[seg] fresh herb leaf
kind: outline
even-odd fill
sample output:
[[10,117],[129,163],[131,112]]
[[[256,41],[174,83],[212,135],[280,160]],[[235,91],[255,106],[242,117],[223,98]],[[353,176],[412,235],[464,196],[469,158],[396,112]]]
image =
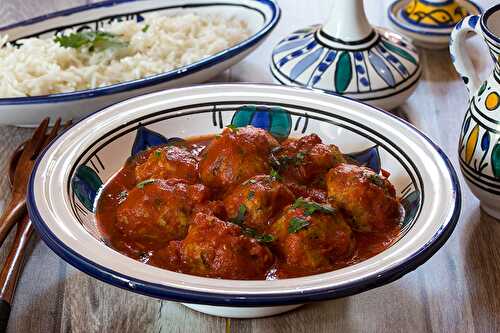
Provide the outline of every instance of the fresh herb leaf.
[[308,216],[312,215],[316,211],[329,214],[333,214],[335,213],[335,209],[329,205],[325,205],[321,204],[311,201],[305,199],[301,197],[299,197],[294,203],[292,207],[295,208],[300,208],[304,210],[304,215]]
[[303,152],[298,152],[295,157],[295,159],[294,164],[297,165],[301,164],[303,161],[305,157],[305,153]]
[[118,204],[121,204],[127,199],[128,193],[126,190],[121,191],[118,195]]
[[263,235],[259,235],[255,236],[255,238],[258,242],[265,243],[270,243],[276,240],[276,239],[273,235],[267,234],[261,234]]
[[276,170],[272,168],[270,172],[270,176],[275,180],[280,181],[282,178]]
[[156,158],[160,158],[162,155],[161,151],[160,150],[156,150],[155,152],[154,150],[154,155]]
[[235,124],[232,124],[225,126],[230,129],[235,133],[239,132],[238,131],[238,126],[234,125]]
[[368,180],[372,183],[376,185],[376,186],[383,187],[384,183],[383,179],[377,174],[372,174],[368,176]]
[[247,194],[247,199],[250,200],[254,198],[255,196],[255,192],[253,191],[249,191],[248,196]]
[[142,181],[137,184],[136,187],[140,189],[143,189],[145,185],[147,185],[155,182],[157,180],[155,179],[148,179],[143,181]]
[[296,233],[302,229],[310,225],[310,222],[302,218],[298,217],[293,217],[290,221],[288,229],[289,234],[290,233]]
[[79,32],[75,32],[68,35],[64,35],[56,36],[54,40],[55,42],[60,44],[60,46],[68,48],[73,48],[77,49],[83,47],[88,47],[89,51],[99,50],[103,50],[108,48],[117,47],[122,47],[127,45],[127,43],[119,39],[119,36],[111,33],[99,31],[83,31]]
[[243,224],[243,223],[245,219],[245,215],[247,210],[247,207],[243,204],[242,203],[239,207],[238,215],[234,218],[229,221],[240,226]]
[[143,27],[142,32],[146,33],[150,27],[151,26],[147,24]]

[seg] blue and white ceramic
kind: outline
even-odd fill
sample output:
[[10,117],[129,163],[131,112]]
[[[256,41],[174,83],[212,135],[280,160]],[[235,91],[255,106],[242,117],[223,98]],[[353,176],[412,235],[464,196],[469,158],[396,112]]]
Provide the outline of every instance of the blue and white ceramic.
[[468,0],[396,0],[388,9],[389,22],[394,29],[400,33],[408,37],[418,46],[430,49],[443,49],[448,47],[448,41],[454,26],[464,17],[468,15],[476,15],[481,13],[481,8],[472,1]]
[[[52,250],[72,265],[94,277],[127,290],[159,298],[188,303],[191,308],[210,314],[233,317],[259,317],[287,311],[303,303],[352,295],[390,282],[413,270],[432,256],[450,236],[458,220],[460,208],[460,190],[455,171],[442,151],[417,129],[397,117],[353,100],[308,89],[266,85],[242,84],[204,85],[150,94],[125,101],[88,116],[58,137],[43,153],[37,162],[30,180],[28,201],[29,213],[40,235]],[[96,227],[94,205],[97,192],[122,166],[128,158],[144,148],[189,137],[216,133],[229,124],[240,126],[251,124],[265,129],[282,138],[317,133],[326,143],[334,143],[357,160],[377,171],[382,168],[390,172],[390,181],[394,184],[405,211],[402,234],[397,242],[385,251],[359,264],[323,274],[275,281],[242,281],[205,278],[168,271],[141,263],[118,253],[104,244]]]
[[[464,81],[469,92],[468,108],[465,114],[458,147],[460,164],[463,175],[474,195],[480,199],[482,209],[495,218],[500,219],[500,81],[500,4],[489,9],[481,16],[476,15],[467,17],[456,26],[452,33],[450,43],[450,50],[455,67]],[[495,66],[488,78],[483,81],[478,75],[466,51],[465,44],[465,38],[471,31],[483,37]],[[488,53],[483,56],[488,57]]]
[[363,6],[363,0],[334,0],[331,18],[322,26],[313,26],[296,31],[284,39],[274,48],[270,65],[275,81],[284,85],[305,87],[317,89],[330,93],[339,94],[365,102],[377,107],[392,109],[403,103],[415,89],[421,74],[418,53],[408,40],[390,31],[379,28],[375,29],[368,23]]
[[44,118],[49,116],[53,118],[60,117],[64,120],[76,119],[107,106],[132,97],[169,88],[204,82],[214,77],[221,72],[240,61],[262,43],[280,19],[280,10],[275,0],[123,0],[107,0],[50,14],[8,26],[0,28],[0,35],[8,34],[11,42],[23,38],[30,37],[51,38],[60,28],[75,27],[88,27],[95,29],[108,25],[115,21],[131,20],[140,21],[154,13],[165,15],[175,15],[195,12],[201,15],[214,13],[229,16],[235,16],[246,21],[252,34],[249,38],[228,49],[184,67],[143,79],[135,80],[95,89],[44,96],[13,98],[0,98],[0,124],[6,124],[26,126],[36,126]]

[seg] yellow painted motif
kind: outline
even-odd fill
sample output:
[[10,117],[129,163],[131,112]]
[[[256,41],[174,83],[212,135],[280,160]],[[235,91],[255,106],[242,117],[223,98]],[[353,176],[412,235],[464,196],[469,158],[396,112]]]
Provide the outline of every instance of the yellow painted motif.
[[485,105],[487,109],[487,110],[491,111],[496,109],[499,107],[500,103],[500,98],[499,94],[495,92],[491,92],[486,98],[485,101]]
[[468,15],[467,11],[455,1],[451,1],[448,3],[440,5],[423,2],[416,0],[411,0],[405,8],[405,13],[408,17],[411,20],[421,24],[436,26],[447,26],[456,24],[464,17]]
[[466,144],[465,158],[467,163],[470,163],[474,154],[475,148],[478,140],[479,134],[479,125],[476,125],[471,132]]

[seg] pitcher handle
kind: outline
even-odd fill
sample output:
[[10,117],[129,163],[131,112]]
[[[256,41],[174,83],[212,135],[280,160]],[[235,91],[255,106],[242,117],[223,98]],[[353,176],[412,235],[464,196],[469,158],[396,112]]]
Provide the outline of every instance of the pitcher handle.
[[465,46],[465,40],[469,32],[473,32],[482,35],[480,24],[481,15],[471,15],[466,17],[456,25],[451,34],[450,41],[450,51],[453,63],[456,70],[459,74],[464,82],[468,90],[470,99],[479,88],[481,84],[481,80],[476,72],[469,56],[467,53]]

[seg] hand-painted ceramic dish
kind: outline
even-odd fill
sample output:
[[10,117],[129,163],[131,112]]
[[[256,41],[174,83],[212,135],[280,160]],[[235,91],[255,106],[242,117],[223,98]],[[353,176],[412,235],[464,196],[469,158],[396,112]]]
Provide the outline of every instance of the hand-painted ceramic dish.
[[[197,310],[215,315],[235,317],[259,317],[287,311],[303,303],[352,295],[390,282],[413,270],[432,256],[448,239],[458,220],[460,209],[460,189],[455,171],[442,151],[413,126],[390,114],[349,99],[312,90],[269,85],[228,84],[224,85],[205,85],[150,94],[125,101],[88,116],[61,135],[45,150],[37,162],[30,180],[28,204],[30,216],[43,240],[59,255],[71,264],[90,275],[116,286],[142,294],[186,303]],[[141,263],[114,251],[103,242],[96,226],[93,204],[100,187],[110,179],[129,157],[142,148],[165,143],[172,138],[182,138],[215,133],[231,123],[238,126],[250,124],[275,132],[284,137],[316,133],[326,142],[335,144],[360,162],[376,170],[383,168],[391,173],[390,180],[395,186],[405,211],[402,234],[396,243],[385,251],[361,263],[327,273],[298,278],[269,281],[245,281],[212,279],[172,272]]]
[[449,37],[454,26],[464,17],[468,15],[476,15],[481,13],[481,8],[473,2],[469,0],[397,0],[388,8],[388,14],[391,26],[397,31],[413,40],[416,45],[426,48],[435,49],[446,48],[448,45]]
[[385,109],[392,109],[404,103],[416,88],[421,72],[418,52],[409,40],[387,29],[375,28],[369,23],[364,10],[363,0],[334,0],[331,17],[324,24],[308,27],[294,32],[285,38],[274,48],[271,59],[271,72],[276,82],[280,84],[318,89],[328,93],[338,94],[351,98]]
[[96,26],[105,26],[115,21],[130,20],[141,21],[150,14],[157,13],[164,15],[174,15],[195,12],[201,14],[222,14],[228,16],[235,16],[247,22],[252,35],[247,39],[230,48],[191,64],[171,71],[146,78],[94,89],[43,96],[12,98],[0,98],[0,124],[9,124],[25,126],[34,126],[46,117],[69,119],[76,119],[107,106],[128,98],[173,87],[203,82],[208,80],[241,60],[263,42],[276,25],[280,17],[280,9],[274,0],[167,0],[138,1],[134,0],[109,0],[50,14],[5,27],[0,28],[0,35],[8,34],[11,41],[29,37],[51,38],[59,29],[71,27],[79,28],[86,26],[94,30]]

